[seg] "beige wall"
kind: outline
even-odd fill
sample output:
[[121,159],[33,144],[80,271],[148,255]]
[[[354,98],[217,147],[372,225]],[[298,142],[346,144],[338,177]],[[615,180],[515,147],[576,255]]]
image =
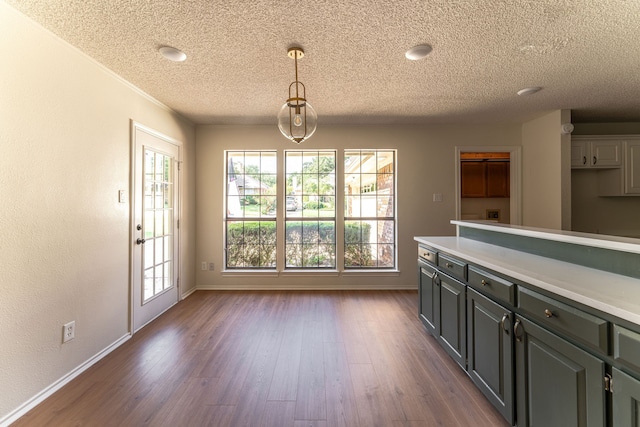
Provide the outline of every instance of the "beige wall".
[[[129,190],[130,158],[130,119],[184,142],[184,174],[186,189],[183,221],[184,275],[182,281],[186,288],[194,286],[194,153],[194,129],[191,124],[139,92],[88,58],[0,1],[0,52],[0,140],[2,151],[0,158],[0,264],[2,269],[0,289],[0,422],[20,406],[127,334],[129,330],[129,203],[118,203],[118,190]],[[61,345],[62,324],[76,320],[76,339]]]
[[571,188],[570,169],[570,136],[560,134],[561,124],[570,122],[570,116],[568,110],[558,110],[522,124],[522,225],[536,227],[552,229],[570,229]]
[[[196,270],[198,288],[375,288],[416,288],[415,257],[416,244],[412,237],[419,235],[452,235],[456,231],[448,222],[455,217],[455,146],[520,145],[520,125],[498,126],[428,126],[420,127],[366,126],[321,126],[311,139],[301,145],[301,149],[334,148],[340,150],[347,148],[397,148],[398,238],[399,274],[386,275],[377,273],[373,281],[371,275],[345,274],[325,276],[294,275],[284,272],[279,275],[223,274],[223,233],[224,149],[294,149],[298,147],[287,141],[274,125],[250,127],[199,126],[196,133],[197,147],[196,173],[197,189],[197,262],[214,262],[216,267],[214,272]],[[443,202],[433,202],[432,193],[442,193]]]

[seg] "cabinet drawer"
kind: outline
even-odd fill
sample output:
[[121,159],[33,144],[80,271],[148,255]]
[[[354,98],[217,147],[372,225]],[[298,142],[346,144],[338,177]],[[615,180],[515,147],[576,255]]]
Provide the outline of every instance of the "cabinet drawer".
[[608,355],[608,325],[606,321],[583,311],[523,287],[518,287],[518,306],[543,324],[577,339]]
[[467,282],[474,287],[513,305],[515,298],[515,286],[513,283],[484,271],[474,266],[468,266],[468,278]]
[[418,256],[421,258],[434,264],[437,264],[437,252],[432,249],[425,246],[418,246]]
[[467,264],[463,261],[453,257],[452,256],[439,253],[437,259],[437,265],[444,271],[445,271],[452,276],[466,282],[466,270]]
[[614,325],[613,330],[613,352],[614,360],[625,365],[640,374],[640,334],[622,327],[618,325]]

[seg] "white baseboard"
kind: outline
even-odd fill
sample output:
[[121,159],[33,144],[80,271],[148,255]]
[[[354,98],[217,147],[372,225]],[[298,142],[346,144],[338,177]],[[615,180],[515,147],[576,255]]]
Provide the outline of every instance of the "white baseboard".
[[181,296],[181,300],[183,300],[185,299],[198,290],[198,288],[196,287],[194,287],[192,288]]
[[278,290],[290,290],[294,291],[303,290],[315,290],[319,291],[328,290],[347,290],[351,291],[356,290],[417,290],[417,285],[401,286],[376,285],[353,286],[336,285],[314,286],[266,286],[239,284],[237,285],[200,285],[196,287],[196,290],[210,291],[231,291],[244,290],[248,291],[265,290],[269,290],[273,291]]
[[7,427],[43,401],[65,385],[71,381],[131,338],[132,334],[128,333],[89,359],[43,390],[0,420],[0,427]]

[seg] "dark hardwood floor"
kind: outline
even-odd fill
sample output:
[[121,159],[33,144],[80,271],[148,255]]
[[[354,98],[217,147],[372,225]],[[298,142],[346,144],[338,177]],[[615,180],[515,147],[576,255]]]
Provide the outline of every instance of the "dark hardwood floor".
[[128,341],[17,421],[12,426],[271,426],[275,427],[356,426],[504,426],[508,425],[475,387],[462,369],[451,360],[426,331],[417,317],[417,291],[198,291],[175,306]]

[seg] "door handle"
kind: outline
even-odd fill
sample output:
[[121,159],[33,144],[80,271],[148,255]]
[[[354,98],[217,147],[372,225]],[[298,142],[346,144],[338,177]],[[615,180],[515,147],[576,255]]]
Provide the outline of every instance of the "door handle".
[[521,328],[521,321],[518,319],[516,319],[514,326],[514,335],[517,342],[521,342],[523,337],[523,334]]
[[147,240],[143,238],[139,238],[136,240],[136,244],[139,245],[144,244],[146,241]]
[[509,320],[509,314],[507,313],[505,313],[502,318],[500,323],[501,325],[501,327],[506,334],[509,335],[509,332],[510,326],[504,324]]

